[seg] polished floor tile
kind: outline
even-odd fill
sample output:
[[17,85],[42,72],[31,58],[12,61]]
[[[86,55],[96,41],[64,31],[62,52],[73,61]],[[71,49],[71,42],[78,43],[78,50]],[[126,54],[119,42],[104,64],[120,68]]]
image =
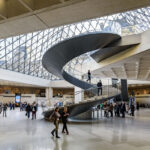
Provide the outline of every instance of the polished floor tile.
[[[124,150],[150,150],[150,109],[143,109],[136,113],[136,118],[132,117],[128,116],[128,117],[124,119],[120,118],[110,118],[106,119],[102,118],[96,123],[69,124],[70,135],[63,135],[60,133],[61,139],[56,139],[51,136],[50,132],[53,128],[53,124],[45,121],[46,120],[42,119],[41,110],[38,114],[37,120],[26,119],[25,112],[20,112],[18,109],[14,111],[8,111],[8,117],[4,119],[0,113],[0,150],[92,150],[115,150],[119,149]],[[61,130],[62,126],[60,123],[60,132]]]

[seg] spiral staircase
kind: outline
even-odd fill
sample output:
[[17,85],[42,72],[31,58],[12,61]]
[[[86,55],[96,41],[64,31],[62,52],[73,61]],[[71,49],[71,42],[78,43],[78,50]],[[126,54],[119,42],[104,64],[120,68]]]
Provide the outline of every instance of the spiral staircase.
[[[123,51],[138,44],[139,43],[131,43],[130,41],[128,45],[127,41],[125,44],[121,42],[122,38],[120,35],[112,33],[96,32],[94,33],[82,34],[59,42],[46,51],[46,52],[43,57],[42,62],[43,65],[46,70],[62,79],[63,79],[76,86],[81,88],[81,89],[85,90],[96,89],[91,91],[95,94],[98,92],[96,86],[73,76],[64,70],[64,66],[70,61],[74,58],[88,52],[97,50],[96,52],[91,55],[97,62],[110,56]],[[94,101],[87,102],[80,104],[75,104],[71,106],[68,106],[70,111],[70,117],[73,117],[77,115],[85,112],[89,110],[94,106],[104,102],[106,100],[120,96],[121,93],[115,93],[115,94],[104,98],[102,97],[92,100]],[[51,111],[44,113],[46,118],[47,118]]]

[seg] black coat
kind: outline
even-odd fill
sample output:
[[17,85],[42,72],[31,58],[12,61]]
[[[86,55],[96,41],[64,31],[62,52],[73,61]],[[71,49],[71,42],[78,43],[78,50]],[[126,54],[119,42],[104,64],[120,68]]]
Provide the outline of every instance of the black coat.
[[36,112],[37,111],[37,107],[36,106],[32,106],[32,112]]
[[67,122],[68,115],[64,115],[68,113],[63,112],[61,115],[62,118],[62,122],[65,122],[63,123]]
[[121,107],[121,111],[124,112],[126,111],[126,107],[125,104],[122,104]]
[[102,83],[100,82],[98,82],[97,85],[98,88],[101,88],[102,87]]
[[31,106],[29,105],[27,105],[26,110],[26,111],[30,112],[28,111],[31,111]]

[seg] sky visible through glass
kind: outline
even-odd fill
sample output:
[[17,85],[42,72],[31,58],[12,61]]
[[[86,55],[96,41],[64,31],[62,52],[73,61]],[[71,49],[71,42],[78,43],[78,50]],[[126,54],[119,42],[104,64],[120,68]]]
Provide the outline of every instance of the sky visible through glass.
[[[58,80],[59,78],[46,71],[42,66],[42,58],[44,54],[49,48],[63,40],[82,34],[86,33],[97,32],[110,32],[119,34],[122,36],[140,33],[150,29],[150,7],[146,7],[148,8],[143,8],[135,10],[103,17],[89,20],[77,23],[62,26],[41,31],[11,37],[4,39],[0,39],[0,68],[9,70],[29,75],[50,80]],[[67,71],[75,74],[76,68],[78,65],[91,60],[93,62],[92,58],[90,56],[90,52],[74,59],[68,63],[65,67]]]

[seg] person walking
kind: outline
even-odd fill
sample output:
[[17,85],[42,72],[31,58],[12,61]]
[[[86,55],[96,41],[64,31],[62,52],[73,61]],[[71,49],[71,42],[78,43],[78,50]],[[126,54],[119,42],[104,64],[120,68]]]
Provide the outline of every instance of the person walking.
[[3,104],[3,117],[7,117],[7,104]]
[[23,111],[23,105],[24,104],[20,103],[20,111]]
[[87,82],[88,80],[91,84],[91,73],[89,69],[87,74],[88,76]]
[[125,102],[122,102],[121,107],[122,118],[125,118],[126,107]]
[[15,103],[12,103],[12,107],[14,111],[15,109]]
[[10,110],[12,110],[12,103],[10,101],[9,106]]
[[104,117],[107,117],[108,119],[109,115],[109,106],[110,105],[106,104],[104,106]]
[[102,116],[102,112],[104,104],[102,102],[100,105],[101,116]]
[[0,115],[2,112],[2,104],[0,104]]
[[30,117],[31,107],[29,103],[26,107],[26,115],[29,119]]
[[37,109],[36,103],[33,103],[32,108],[32,120],[35,119],[36,119],[36,115]]
[[121,104],[118,103],[116,109],[117,117],[121,117],[120,116]]
[[64,107],[64,110],[62,114],[62,120],[63,126],[62,133],[65,133],[66,130],[66,134],[69,135],[69,134],[67,126],[67,119],[69,115],[67,108],[68,107]]
[[114,108],[114,113],[116,117],[117,115],[117,103],[115,103]]
[[24,110],[26,110],[27,105],[28,105],[26,101],[24,104]]
[[135,108],[133,104],[131,104],[131,115],[134,116],[134,114]]
[[111,103],[109,107],[110,116],[113,117],[113,104]]
[[99,94],[101,90],[101,94],[102,96],[102,84],[101,80],[97,83],[98,93],[98,97],[100,94]]
[[58,135],[59,119],[61,116],[59,112],[59,108],[57,106],[54,111],[50,117],[50,119],[51,121],[53,117],[54,119],[54,123],[55,127],[51,132],[51,133],[54,137],[54,132],[56,134],[56,138],[60,138]]

